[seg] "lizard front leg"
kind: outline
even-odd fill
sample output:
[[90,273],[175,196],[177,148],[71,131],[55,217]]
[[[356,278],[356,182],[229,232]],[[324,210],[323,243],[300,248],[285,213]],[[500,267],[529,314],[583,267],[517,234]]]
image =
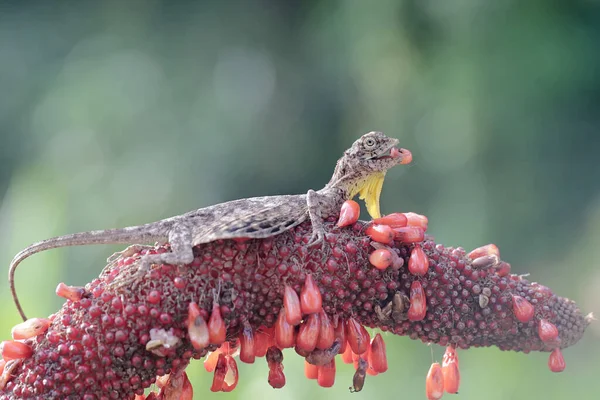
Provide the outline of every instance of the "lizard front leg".
[[170,252],[155,254],[147,254],[141,257],[135,273],[119,280],[115,280],[110,286],[114,288],[119,288],[129,284],[135,285],[145,277],[151,269],[152,265],[159,264],[182,265],[189,264],[194,260],[192,234],[192,230],[186,223],[181,223],[173,225],[168,234],[168,241],[171,248]]
[[307,245],[309,247],[323,242],[324,236],[324,225],[321,212],[323,206],[321,202],[320,195],[312,189],[307,192],[307,200],[308,212],[312,227],[312,234],[309,241]]

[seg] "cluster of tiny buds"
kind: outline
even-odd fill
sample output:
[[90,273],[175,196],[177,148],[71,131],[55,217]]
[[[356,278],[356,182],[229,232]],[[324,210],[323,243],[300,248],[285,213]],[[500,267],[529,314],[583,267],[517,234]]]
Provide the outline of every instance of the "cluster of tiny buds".
[[241,329],[238,339],[225,342],[225,328],[217,306],[213,311],[207,323],[196,303],[190,303],[187,322],[188,332],[192,345],[197,349],[202,349],[215,344],[220,346],[214,351],[209,353],[204,362],[205,370],[214,373],[213,382],[210,390],[228,392],[234,389],[238,382],[238,370],[234,356],[239,356],[240,361],[247,363],[254,363],[256,358],[265,357],[269,368],[268,383],[274,388],[282,388],[285,384],[286,380],[283,370],[283,348],[293,348],[297,354],[305,358],[305,374],[307,378],[316,380],[320,387],[330,387],[334,384],[336,371],[335,356],[341,353],[343,362],[354,363],[356,371],[352,391],[360,391],[364,384],[365,374],[376,375],[388,370],[384,339],[377,333],[372,341],[367,330],[352,317],[345,320],[339,319],[333,323],[323,310],[321,292],[309,273],[299,294],[291,287],[286,285],[283,300],[284,304],[273,327],[261,327],[255,331],[247,324]]
[[[404,243],[414,243],[410,254],[407,268],[410,273],[417,276],[423,276],[429,271],[429,260],[420,244],[423,240],[428,226],[428,217],[413,213],[394,213],[374,220],[365,232],[373,241],[372,245],[376,250],[372,252],[369,258],[370,263],[378,269],[401,268],[404,260],[387,246],[398,240]],[[433,363],[426,377],[426,395],[429,400],[439,400],[444,393],[457,393],[460,379],[458,358],[454,347],[450,344],[445,351],[442,364]],[[510,274],[511,268],[510,264],[501,260],[498,247],[492,243],[475,249],[467,255],[472,261],[471,266],[475,269],[483,269],[494,268],[499,276],[506,276]],[[549,356],[548,367],[553,372],[562,372],[566,366],[560,347],[559,331],[555,325],[541,318],[538,322],[538,335],[543,342],[556,346]],[[427,311],[427,301],[425,293],[420,282],[414,279],[410,288],[410,304],[407,315],[410,321],[420,321],[424,319]],[[513,314],[522,323],[527,323],[534,318],[535,309],[531,303],[521,296],[516,295],[512,297]],[[338,225],[354,224],[359,208],[358,204],[350,200],[344,204],[342,217]],[[489,288],[484,288],[479,296],[479,306],[484,309],[488,304],[491,293]]]
[[[354,366],[355,372],[350,390],[356,392],[362,390],[367,375],[377,375],[388,370],[385,342],[378,332],[372,337],[364,326],[351,316],[330,315],[324,310],[322,292],[311,273],[307,273],[301,288],[284,285],[282,305],[272,326],[261,326],[255,329],[248,321],[243,321],[236,338],[230,337],[221,306],[215,297],[210,313],[195,302],[188,303],[185,324],[190,344],[197,354],[207,354],[204,363],[205,370],[214,374],[210,390],[214,392],[230,392],[237,387],[239,376],[236,357],[242,362],[252,364],[258,358],[265,357],[269,368],[268,383],[274,388],[282,388],[286,382],[283,366],[283,349],[292,348],[305,360],[305,375],[322,387],[330,387],[335,383],[336,367],[336,356],[340,355],[343,362]],[[398,271],[406,265],[405,272],[417,277],[424,277],[431,268],[435,268],[435,260],[428,257],[423,245],[428,225],[427,217],[413,213],[394,213],[374,220],[366,226],[365,233],[370,239],[373,250],[369,255],[369,261],[376,269]],[[0,391],[9,388],[14,371],[22,361],[33,355],[32,340],[40,335],[44,335],[55,319],[51,318],[32,318],[12,328],[12,340],[0,343]],[[536,316],[534,306],[521,295],[512,294],[512,310],[515,319],[524,324],[536,321],[538,338],[551,349],[548,364],[550,371],[561,372],[566,367],[560,348],[561,342],[558,327],[548,320]],[[458,393],[460,381],[459,362],[455,343],[447,345],[441,364],[433,363],[426,377],[426,395],[429,400],[441,398],[444,393]],[[428,308],[428,293],[419,279],[413,279],[406,297],[396,293],[387,310],[376,307],[374,311],[380,319],[406,319],[412,322],[425,320]],[[147,395],[137,393],[135,399],[192,399],[192,388],[182,363],[181,368],[175,368],[157,377],[155,383],[159,391]],[[510,265],[500,259],[500,253],[496,245],[490,244],[478,248],[467,254],[471,264],[456,266],[466,269],[473,278],[490,270],[502,278],[510,274]],[[170,331],[152,329],[144,338],[145,350],[159,358],[172,355],[181,338]],[[339,228],[352,226],[358,221],[359,207],[355,201],[346,201],[343,206],[337,224]],[[89,302],[85,288],[68,286],[62,283],[56,289],[56,294],[74,303]],[[473,289],[483,310],[490,304],[492,292],[489,288]],[[152,290],[145,294],[146,301],[151,304],[161,303],[160,291]],[[395,241],[409,245],[410,251],[404,258],[392,247]],[[169,313],[158,317],[166,324],[171,322]],[[184,287],[183,278],[175,278],[174,285]],[[113,303],[119,299],[106,297],[106,301]],[[116,335],[110,340],[121,341]],[[99,292],[93,295],[104,296]]]

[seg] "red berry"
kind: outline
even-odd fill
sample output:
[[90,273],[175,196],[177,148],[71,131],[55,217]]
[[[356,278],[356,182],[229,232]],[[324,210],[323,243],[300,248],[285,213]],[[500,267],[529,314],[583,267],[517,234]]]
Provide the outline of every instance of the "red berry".
[[408,226],[404,228],[397,228],[393,229],[394,231],[394,239],[406,244],[422,242],[424,239],[424,230],[419,227]]
[[193,347],[197,350],[203,349],[210,344],[210,335],[208,325],[200,313],[200,309],[196,303],[192,302],[188,306],[188,313],[187,324],[188,334]]
[[338,319],[338,324],[334,329],[334,331],[335,339],[339,340],[340,344],[341,344],[338,354],[342,354],[345,352],[347,345],[346,332],[344,320],[341,318]]
[[522,297],[517,295],[514,295],[512,300],[513,304],[513,311],[516,317],[520,322],[524,323],[529,322],[533,318],[535,310],[532,304],[528,301]]
[[370,254],[369,259],[370,263],[378,269],[384,270],[392,264],[393,258],[391,251],[384,249],[377,249]]
[[460,382],[460,377],[459,364],[455,349],[451,346],[448,346],[443,357],[442,367],[442,371],[444,380],[444,388],[445,392],[454,394],[458,393]]
[[338,227],[343,227],[347,226],[352,225],[357,222],[360,215],[360,208],[359,204],[355,201],[351,200],[348,200],[343,203],[340,211],[340,215],[337,224]]
[[291,286],[286,285],[284,291],[284,295],[283,302],[286,309],[286,317],[289,324],[294,326],[300,324],[302,319],[302,315],[299,298],[295,290]]
[[18,359],[22,359],[30,357],[34,353],[31,347],[24,343],[16,341],[4,341],[0,343],[0,353],[3,359],[7,361]]
[[296,348],[301,351],[312,352],[316,348],[317,342],[319,335],[320,326],[320,322],[319,313],[310,314],[306,320],[300,325],[297,336],[296,341]]
[[401,157],[402,159],[400,163],[402,165],[410,164],[411,163],[413,158],[412,154],[409,150],[402,148],[398,150],[399,156],[398,155],[394,150],[396,149],[394,148],[393,148],[390,156],[394,158]]
[[438,400],[442,398],[444,391],[444,378],[442,368],[439,363],[433,363],[431,366],[426,378],[426,395],[428,400]]
[[404,213],[407,219],[407,226],[412,227],[417,227],[421,228],[425,231],[427,230],[428,226],[428,219],[426,216],[418,214],[411,212],[407,212],[409,213]]
[[31,318],[26,321],[16,325],[12,328],[11,332],[13,340],[22,340],[32,338],[41,334],[47,331],[49,326],[51,322],[50,319],[42,318]]
[[495,255],[499,258],[500,257],[500,253],[498,247],[494,244],[487,244],[487,245],[479,247],[471,251],[468,255],[469,258],[473,260],[483,256]]
[[335,358],[328,363],[324,365],[318,367],[317,381],[320,387],[330,387],[334,385],[336,371]]
[[566,365],[561,351],[560,348],[555,348],[551,353],[549,357],[548,363],[549,369],[553,372],[561,372],[565,369]]
[[410,305],[409,309],[407,313],[409,320],[414,321],[420,321],[424,319],[426,314],[427,308],[426,296],[422,287],[421,283],[418,281],[414,281],[411,285],[410,292]]
[[56,288],[56,293],[58,296],[75,302],[80,301],[85,293],[85,289],[82,287],[69,286],[61,282]]
[[511,270],[511,264],[508,263],[503,261],[499,261],[501,262],[496,266],[496,274],[501,277],[504,277],[510,274]]
[[344,352],[342,353],[341,357],[342,361],[346,364],[352,364],[353,362],[353,352],[350,346],[346,346],[346,348]]
[[283,372],[283,364],[282,366],[283,356],[281,350],[273,346],[268,349],[266,356],[268,366],[269,370],[268,379],[268,383],[274,388],[281,388],[286,384],[285,376]]
[[379,218],[375,218],[373,221],[374,224],[387,225],[393,228],[399,228],[406,227],[408,222],[407,217],[402,213],[393,213]]
[[380,373],[387,371],[388,367],[385,343],[381,335],[378,332],[373,340],[372,339],[370,350],[368,356],[368,361],[369,367],[373,369],[375,372]]
[[368,333],[365,328],[352,317],[349,317],[346,322],[346,335],[349,346],[351,348],[352,352],[358,355],[365,353],[367,350],[370,342],[370,338]]
[[425,275],[428,271],[429,267],[429,262],[428,258],[420,245],[416,244],[414,248],[412,249],[408,264],[408,268],[409,272],[415,275],[421,276]]
[[276,369],[269,370],[268,378],[268,382],[273,388],[278,389],[284,387],[286,382],[285,376],[282,369],[280,368],[274,368]]
[[305,376],[309,379],[317,379],[318,375],[318,367],[315,365],[309,363],[305,359],[305,366],[304,370],[305,372]]
[[239,357],[241,362],[248,363],[254,363],[255,359],[255,348],[256,350],[255,342],[254,333],[249,323],[245,323],[244,327],[240,333],[239,342],[240,340],[240,352]]
[[322,310],[319,314],[319,321],[320,323],[318,339],[316,344],[316,348],[321,349],[328,349],[332,346],[335,339],[335,332],[331,321],[326,313]]
[[300,299],[301,309],[303,314],[310,314],[319,312],[322,308],[322,300],[321,293],[313,278],[311,274],[307,274],[306,276],[304,285],[301,291]]
[[160,303],[161,299],[161,295],[159,291],[155,290],[152,290],[147,296],[147,301],[152,304],[156,304]]
[[226,338],[226,330],[225,323],[221,315],[220,306],[215,302],[213,305],[212,312],[210,316],[208,324],[209,336],[209,340],[211,344],[221,344],[225,342]]
[[385,244],[389,244],[393,243],[394,237],[395,236],[394,231],[389,225],[383,225],[373,224],[368,226],[365,232],[371,239],[377,242]]
[[274,333],[274,329],[272,328],[261,327],[255,332],[255,336],[254,353],[256,357],[265,357],[267,350],[272,344],[271,344],[274,339],[273,337]]
[[275,324],[275,333],[274,331],[275,342],[280,349],[286,348],[293,347],[296,341],[295,335],[295,331],[294,326],[290,325],[287,321],[286,315],[285,308],[281,308],[278,318]]
[[558,337],[559,333],[557,328],[554,324],[544,319],[540,319],[538,327],[538,334],[541,340],[546,343],[551,343],[555,341]]

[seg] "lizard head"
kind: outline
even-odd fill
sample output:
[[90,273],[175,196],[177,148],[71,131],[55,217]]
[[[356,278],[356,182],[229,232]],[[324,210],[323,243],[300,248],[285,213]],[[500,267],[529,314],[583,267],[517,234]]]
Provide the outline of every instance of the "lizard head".
[[352,198],[358,194],[360,198],[365,200],[368,213],[374,218],[380,217],[379,200],[386,171],[396,165],[407,164],[412,161],[412,154],[407,150],[396,147],[399,143],[398,139],[388,137],[381,132],[374,131],[361,136],[343,155],[338,162],[333,176],[330,182],[330,186],[334,186],[345,190],[348,194],[348,198]]

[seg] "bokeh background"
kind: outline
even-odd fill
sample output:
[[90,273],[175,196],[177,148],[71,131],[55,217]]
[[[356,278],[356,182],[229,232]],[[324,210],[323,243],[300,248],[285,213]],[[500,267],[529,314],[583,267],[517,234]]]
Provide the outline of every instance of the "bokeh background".
[[[1,0],[0,5],[0,271],[5,276],[12,256],[31,242],[70,232],[144,223],[227,200],[258,195],[299,193],[325,185],[339,156],[361,133],[377,129],[397,138],[415,155],[413,164],[390,171],[382,196],[382,211],[414,211],[430,216],[430,231],[439,242],[468,249],[494,241],[516,273],[531,273],[531,278],[578,302],[583,310],[600,312],[600,47],[599,1],[459,1],[407,0],[287,1],[102,1],[26,2]],[[597,398],[600,391],[600,323],[595,323],[578,345],[564,352],[568,368],[559,376],[548,372],[546,354],[505,353],[493,348],[460,352],[463,382],[459,399]],[[46,316],[62,305],[53,292],[58,281],[80,286],[100,273],[106,257],[119,247],[95,246],[50,251],[28,259],[17,273],[18,288],[28,315]],[[424,377],[432,360],[440,360],[444,349],[386,334],[390,366],[388,373],[368,378],[364,391],[351,397],[424,399]],[[348,399],[352,367],[339,365],[336,385],[327,391],[304,379],[301,360],[288,351],[285,363],[288,384],[280,391],[271,390],[266,381],[266,363],[242,367],[239,388],[218,398],[306,399],[311,398]],[[6,338],[19,319],[5,283],[0,286],[0,336]],[[210,398],[211,377],[198,361],[188,369],[198,398]]]

